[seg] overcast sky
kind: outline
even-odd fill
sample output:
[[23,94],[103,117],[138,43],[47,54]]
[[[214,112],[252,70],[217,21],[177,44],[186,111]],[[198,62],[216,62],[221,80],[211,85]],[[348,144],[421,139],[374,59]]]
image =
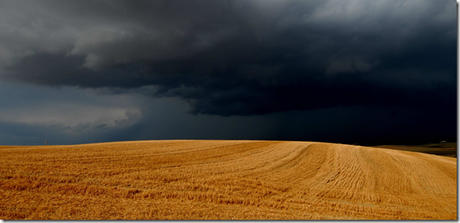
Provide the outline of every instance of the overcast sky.
[[42,145],[47,138],[49,144],[68,144],[113,141],[159,139],[252,139],[322,141],[359,144],[422,143],[457,139],[457,104],[457,44],[456,2],[452,0],[210,0],[115,1],[107,0],[50,1],[38,0],[29,1],[1,0],[0,5],[0,145]]

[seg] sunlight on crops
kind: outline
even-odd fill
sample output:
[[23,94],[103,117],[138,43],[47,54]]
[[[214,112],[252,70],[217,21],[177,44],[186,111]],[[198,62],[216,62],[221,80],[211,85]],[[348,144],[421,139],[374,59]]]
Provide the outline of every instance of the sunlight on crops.
[[166,141],[144,141],[105,143],[68,146],[0,146],[0,219],[186,219],[457,219],[457,159],[426,154],[385,149],[336,144],[307,142],[170,140]]

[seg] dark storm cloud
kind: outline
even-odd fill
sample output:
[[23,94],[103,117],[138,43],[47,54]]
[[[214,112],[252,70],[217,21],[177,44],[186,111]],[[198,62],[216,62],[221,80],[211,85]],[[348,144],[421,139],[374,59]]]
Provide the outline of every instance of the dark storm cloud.
[[105,88],[114,93],[122,89],[141,92],[154,97],[177,97],[187,101],[195,114],[238,115],[256,115],[287,111],[362,105],[371,106],[421,108],[428,105],[455,109],[456,91],[456,2],[447,0],[377,1],[271,1],[267,0],[251,1],[189,1],[37,1],[29,2],[3,1],[1,9],[0,56],[2,61],[0,78],[53,86],[78,86],[84,88]]

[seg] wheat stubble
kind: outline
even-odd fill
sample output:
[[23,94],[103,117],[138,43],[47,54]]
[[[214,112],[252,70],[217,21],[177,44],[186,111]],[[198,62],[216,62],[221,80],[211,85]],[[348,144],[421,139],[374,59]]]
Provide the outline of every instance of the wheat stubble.
[[167,141],[140,141],[61,146],[30,146],[0,147],[0,219],[223,219],[457,219],[457,159],[426,154],[385,149],[326,143],[302,142],[193,140],[171,140]]

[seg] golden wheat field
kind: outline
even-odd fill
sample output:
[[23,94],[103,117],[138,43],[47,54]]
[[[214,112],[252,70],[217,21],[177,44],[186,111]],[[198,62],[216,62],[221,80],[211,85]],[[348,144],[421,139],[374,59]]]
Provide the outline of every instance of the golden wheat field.
[[457,158],[387,149],[313,142],[185,140],[140,141],[61,146],[0,146],[0,219],[127,219],[300,219],[457,219]]

